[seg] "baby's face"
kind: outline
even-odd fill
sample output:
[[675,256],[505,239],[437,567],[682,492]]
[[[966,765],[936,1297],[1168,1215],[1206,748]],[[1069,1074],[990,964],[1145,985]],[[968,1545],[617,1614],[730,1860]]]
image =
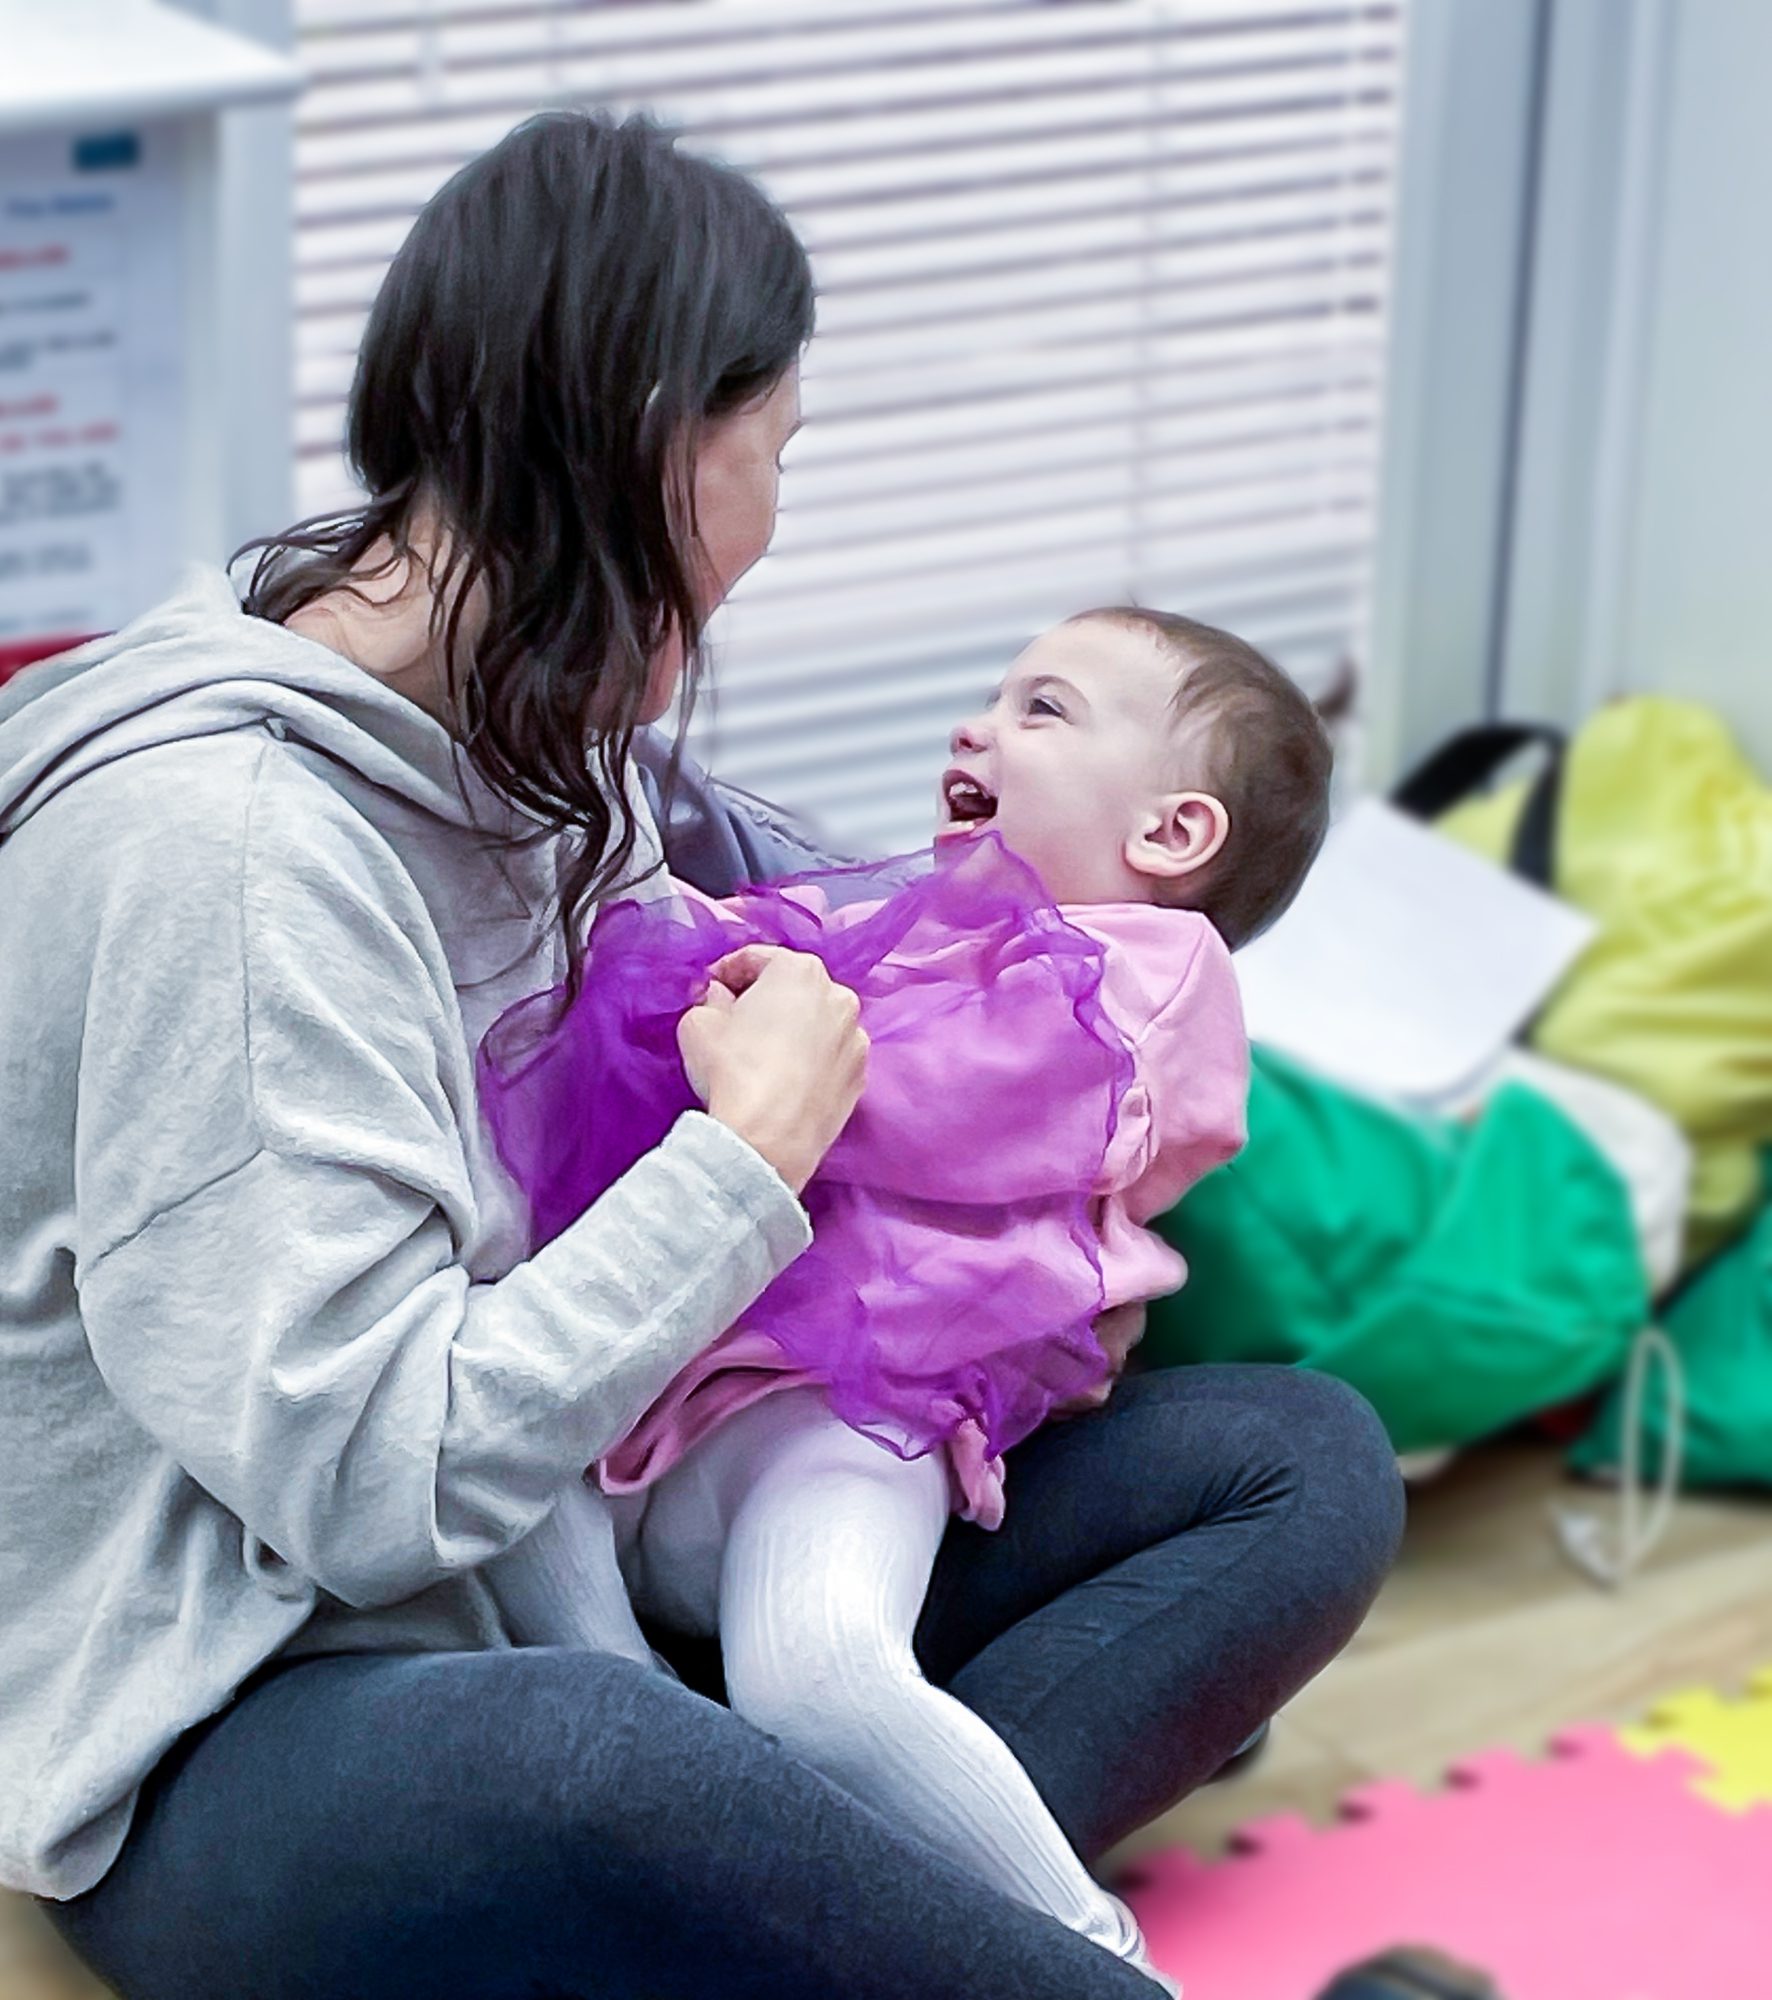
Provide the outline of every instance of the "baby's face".
[[954,731],[950,746],[953,762],[942,781],[939,839],[971,838],[988,827],[1037,872],[1054,902],[1150,901],[1152,883],[1134,864],[1140,841],[1171,789],[1177,729],[1170,705],[1177,686],[1177,665],[1154,637],[1105,619],[1089,619],[1044,633],[1022,652],[986,709]]

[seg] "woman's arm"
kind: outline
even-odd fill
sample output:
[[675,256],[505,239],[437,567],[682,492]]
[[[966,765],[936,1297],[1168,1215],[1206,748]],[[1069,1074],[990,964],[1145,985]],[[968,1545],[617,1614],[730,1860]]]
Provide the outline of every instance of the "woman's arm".
[[[666,859],[672,874],[710,896],[727,896],[742,886],[764,883],[815,869],[848,867],[856,859],[829,848],[815,833],[796,824],[789,815],[745,793],[718,783],[686,756],[680,760],[674,781],[670,781],[671,742],[655,729],[638,733],[632,752],[662,836]],[[666,810],[665,789],[669,780],[669,802]]]
[[231,764],[202,788],[157,791],[153,826],[91,863],[95,915],[76,1114],[77,1284],[91,1351],[113,1394],[182,1467],[278,1555],[337,1597],[357,1605],[396,1601],[511,1544],[539,1520],[564,1482],[614,1442],[687,1360],[725,1329],[809,1240],[795,1197],[754,1148],[710,1116],[690,1113],[663,1144],[540,1254],[490,1283],[469,1276],[483,1222],[469,1163],[479,1135],[448,965],[404,867],[335,794],[302,771],[240,746],[214,752]]

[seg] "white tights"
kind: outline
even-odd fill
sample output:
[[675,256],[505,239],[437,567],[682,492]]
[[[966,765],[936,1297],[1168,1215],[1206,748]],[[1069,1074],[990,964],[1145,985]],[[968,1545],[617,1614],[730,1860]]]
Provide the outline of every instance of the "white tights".
[[[593,1492],[574,1497],[497,1566],[500,1601],[521,1603],[520,1637],[576,1640],[589,1636],[582,1618],[565,1630],[545,1610],[594,1589],[607,1561],[586,1560],[586,1542],[612,1533],[635,1605],[672,1628],[720,1638],[731,1707],[851,1792],[1020,1902],[1046,1912],[1155,1977],[1131,1914],[1090,1877],[1011,1751],[973,1711],[923,1679],[911,1641],[950,1508],[946,1469],[936,1455],[903,1461],[837,1420],[814,1390],[777,1393],[731,1419],[652,1488],[640,1507],[617,1501],[611,1515]],[[597,1643],[610,1647],[610,1606],[596,1606]],[[631,1639],[613,1650],[646,1652],[630,1614]]]

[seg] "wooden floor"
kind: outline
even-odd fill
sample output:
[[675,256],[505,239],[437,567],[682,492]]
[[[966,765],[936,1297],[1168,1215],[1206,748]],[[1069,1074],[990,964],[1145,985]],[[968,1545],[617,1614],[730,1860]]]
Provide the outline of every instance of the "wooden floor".
[[1123,1854],[1178,1841],[1211,1853],[1241,1823],[1273,1811],[1296,1810],[1325,1823],[1344,1790],[1381,1776],[1433,1787],[1459,1755],[1498,1744],[1537,1754],[1556,1730],[1574,1721],[1636,1721],[1655,1698],[1699,1682],[1729,1691],[1772,1660],[1772,1501],[1683,1499],[1667,1540],[1636,1579],[1619,1594],[1599,1589],[1567,1564],[1549,1530],[1551,1502],[1604,1511],[1613,1497],[1561,1477],[1558,1453],[1542,1446],[1506,1445],[1471,1454],[1412,1495],[1410,1526],[1400,1564],[1355,1643],[1277,1719],[1269,1753],[1245,1775],[1197,1794],[1126,1845]]
[[[1552,1542],[1546,1515],[1552,1495],[1603,1507],[1605,1496],[1561,1483],[1554,1451],[1506,1445],[1471,1455],[1415,1495],[1404,1557],[1358,1640],[1278,1721],[1269,1753],[1247,1775],[1199,1794],[1127,1845],[1124,1853],[1179,1840],[1210,1851],[1244,1820],[1287,1808],[1326,1820],[1343,1790],[1377,1776],[1397,1776],[1430,1786],[1459,1754],[1498,1743],[1534,1751],[1559,1727],[1574,1720],[1630,1721],[1659,1695],[1699,1682],[1732,1689],[1772,1655],[1772,1503],[1687,1501],[1650,1569],[1621,1594],[1602,1592],[1570,1569]],[[100,2000],[100,1989],[69,1969],[33,1910],[0,1896],[0,2000]]]

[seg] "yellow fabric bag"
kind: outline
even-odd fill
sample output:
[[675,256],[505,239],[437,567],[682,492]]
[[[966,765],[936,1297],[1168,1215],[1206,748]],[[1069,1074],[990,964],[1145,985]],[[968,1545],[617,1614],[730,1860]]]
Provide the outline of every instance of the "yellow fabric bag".
[[[1570,740],[1555,779],[1551,874],[1556,892],[1600,921],[1601,931],[1532,1025],[1529,1040],[1540,1052],[1629,1086],[1669,1113],[1692,1140],[1696,1154],[1687,1257],[1695,1263],[1740,1231],[1762,1199],[1759,1150],[1772,1142],[1772,795],[1720,719],[1699,705],[1662,697],[1636,697],[1606,706]],[[1437,822],[1451,836],[1507,866],[1534,787],[1519,783],[1455,807]]]

